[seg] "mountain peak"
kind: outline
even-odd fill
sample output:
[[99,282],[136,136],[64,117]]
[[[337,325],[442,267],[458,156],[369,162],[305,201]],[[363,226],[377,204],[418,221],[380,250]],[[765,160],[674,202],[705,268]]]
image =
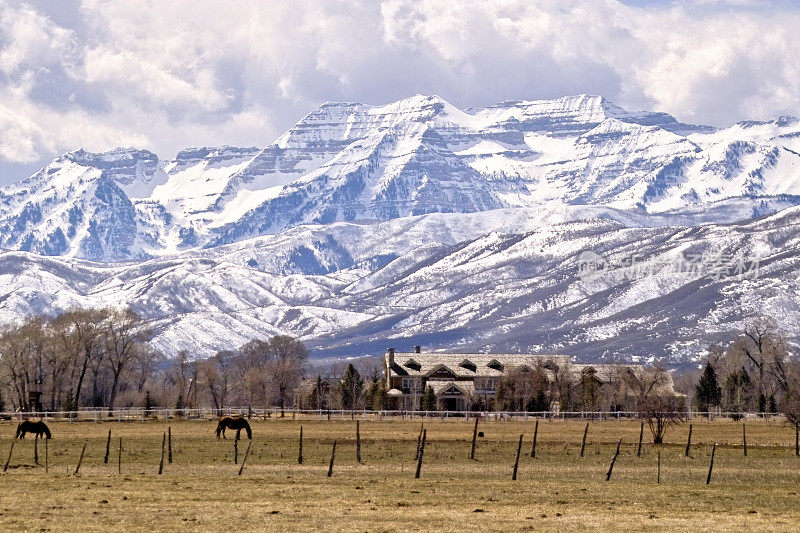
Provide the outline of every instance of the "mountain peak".
[[[580,94],[553,99],[506,102],[475,110],[461,111],[437,94],[417,94],[385,105],[326,102],[304,117],[274,142],[264,147],[202,146],[183,149],[166,162],[145,149],[121,148],[100,153],[77,150],[63,155],[25,181],[0,191],[0,229],[14,235],[7,247],[20,246],[35,227],[50,235],[43,224],[64,227],[65,243],[81,226],[72,222],[80,212],[103,217],[103,224],[130,228],[131,256],[142,250],[155,255],[177,252],[187,248],[223,244],[307,224],[325,224],[341,221],[371,222],[435,212],[477,212],[499,208],[542,207],[555,203],[611,206],[623,210],[673,211],[730,198],[783,195],[783,203],[799,203],[800,188],[796,172],[797,119],[781,116],[773,127],[737,128],[718,133],[683,123],[664,113],[625,110],[601,95]],[[698,140],[686,137],[697,130],[709,133]],[[64,246],[40,248],[61,254]],[[105,244],[93,248],[97,254],[109,249]],[[746,148],[729,150],[732,140]],[[125,217],[113,216],[115,208]]]

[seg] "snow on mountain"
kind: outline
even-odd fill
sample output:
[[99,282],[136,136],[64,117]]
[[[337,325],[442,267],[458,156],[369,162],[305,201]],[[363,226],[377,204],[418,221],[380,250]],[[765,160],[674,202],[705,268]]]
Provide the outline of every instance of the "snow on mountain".
[[[190,147],[166,161],[147,151],[122,148],[99,154],[78,150],[59,157],[32,176],[0,190],[0,260],[0,323],[15,321],[30,313],[52,313],[72,307],[128,304],[152,322],[158,346],[170,355],[184,348],[199,356],[278,332],[298,335],[320,354],[353,355],[380,352],[391,342],[469,349],[552,350],[593,358],[665,358],[677,365],[696,359],[708,342],[721,339],[752,314],[766,312],[779,318],[794,343],[800,338],[799,314],[800,120],[792,117],[742,122],[721,129],[684,124],[663,113],[626,111],[601,97],[583,95],[552,100],[507,102],[484,108],[461,110],[438,97],[418,95],[386,105],[326,102],[266,147]],[[758,278],[741,280],[671,272],[662,265],[696,255],[763,258]],[[588,283],[577,275],[577,257],[589,249],[618,264],[630,259],[659,267],[653,276],[626,278],[624,269]]]
[[437,96],[418,95],[386,105],[376,106],[354,103],[326,103],[306,116],[266,148],[213,147],[184,149],[173,160],[161,161],[150,152],[122,149],[96,155],[81,150],[63,155],[30,178],[0,190],[0,247],[109,261],[161,256],[200,247],[218,246],[307,224],[327,224],[339,221],[372,222],[436,212],[479,212],[503,208],[575,205],[602,205],[635,212],[672,213],[739,198],[751,205],[742,218],[763,214],[766,206],[800,204],[800,120],[788,116],[765,122],[742,122],[721,130],[680,123],[665,113],[626,111],[601,97],[584,95],[553,100],[510,102],[463,112]]
[[[0,254],[0,285],[5,288],[0,307],[0,322],[13,321],[31,312],[54,312],[76,305],[114,305],[123,300],[150,320],[156,334],[155,345],[171,354],[185,348],[197,357],[239,345],[251,338],[283,333],[299,336],[320,355],[337,356],[379,353],[388,345],[402,346],[416,344],[467,350],[537,350],[567,352],[586,359],[664,360],[675,367],[697,361],[708,343],[725,339],[755,312],[775,315],[791,342],[800,342],[800,208],[792,207],[765,218],[743,223],[689,227],[640,225],[624,211],[576,207],[558,214],[558,224],[542,224],[542,219],[557,220],[540,210],[512,209],[476,214],[434,214],[400,218],[376,224],[338,223],[298,228],[229,245],[128,264],[104,264],[11,251]],[[758,270],[739,280],[732,270],[676,269],[676,265],[702,255],[710,266],[722,256],[730,263],[757,260]],[[589,249],[600,255],[611,265],[622,265],[594,278],[581,278],[578,268],[581,254]],[[629,262],[633,256],[641,271],[637,274]],[[601,215],[617,216],[619,220],[591,217]],[[638,215],[639,223],[650,216]]]
[[103,154],[93,154],[82,151],[69,153],[55,160],[31,177],[0,190],[0,246],[47,255],[73,256],[101,260],[115,260],[146,256],[146,249],[154,247],[158,230],[140,221],[131,198],[144,193],[146,188],[166,178],[155,155],[149,152],[130,149],[119,149]]

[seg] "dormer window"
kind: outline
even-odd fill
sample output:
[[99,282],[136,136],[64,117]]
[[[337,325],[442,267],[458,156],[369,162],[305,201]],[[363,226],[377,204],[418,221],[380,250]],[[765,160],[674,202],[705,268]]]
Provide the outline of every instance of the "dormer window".
[[494,359],[488,363],[487,366],[492,369],[502,372],[504,367],[503,366],[500,362],[495,359]]
[[456,378],[456,374],[444,365],[439,365],[428,374],[429,379],[442,380],[453,380]]
[[546,369],[554,372],[558,370],[558,366],[555,362],[548,360],[541,366]]
[[476,370],[476,365],[466,358],[465,360],[461,362],[459,366],[474,373]]
[[416,371],[420,371],[421,367],[421,365],[413,359],[409,359],[404,365],[406,367]]

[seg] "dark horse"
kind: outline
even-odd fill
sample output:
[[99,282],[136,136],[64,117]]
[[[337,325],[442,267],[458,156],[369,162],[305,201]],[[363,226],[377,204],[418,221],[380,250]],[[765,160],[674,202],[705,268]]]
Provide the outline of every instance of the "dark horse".
[[25,434],[29,432],[37,434],[41,439],[44,434],[48,440],[51,438],[51,432],[45,423],[40,420],[24,420],[18,425],[15,438],[25,439]]
[[246,419],[238,416],[224,416],[220,418],[216,431],[217,438],[219,438],[221,433],[222,438],[226,438],[225,433],[226,428],[228,429],[237,430],[237,438],[238,438],[241,430],[245,429],[248,439],[252,439],[252,432],[249,424]]

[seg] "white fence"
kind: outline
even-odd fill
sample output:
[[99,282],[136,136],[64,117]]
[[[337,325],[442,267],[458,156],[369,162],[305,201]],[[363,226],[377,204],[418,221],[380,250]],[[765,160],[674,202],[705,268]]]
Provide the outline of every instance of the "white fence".
[[[462,411],[347,410],[306,410],[271,408],[230,407],[221,409],[204,408],[200,409],[138,408],[123,408],[111,410],[104,408],[88,408],[75,411],[25,412],[0,412],[0,418],[19,420],[27,418],[41,418],[49,420],[84,421],[133,421],[182,419],[197,420],[210,420],[225,415],[238,415],[250,418],[270,420],[280,419],[343,420],[355,419],[370,420],[399,419],[403,420],[426,419],[435,419],[459,421],[471,420],[477,417],[491,421],[526,421],[530,419],[557,420],[628,420],[641,418],[639,412],[550,412]],[[784,416],[778,413],[698,412],[691,411],[672,414],[691,421],[697,419],[711,420],[716,419],[769,419]]]

